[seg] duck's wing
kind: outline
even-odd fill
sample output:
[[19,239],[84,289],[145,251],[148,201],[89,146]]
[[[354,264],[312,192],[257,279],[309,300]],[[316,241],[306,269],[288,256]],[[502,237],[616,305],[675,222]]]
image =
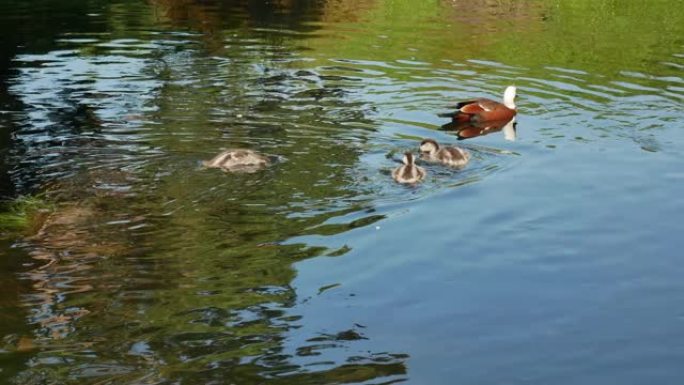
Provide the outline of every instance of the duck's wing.
[[490,99],[481,98],[468,101],[461,102],[453,106],[456,110],[455,112],[444,114],[440,114],[441,117],[450,117],[456,121],[469,121],[473,116],[486,114],[499,108],[500,108],[501,104]]
[[449,107],[451,108],[459,110],[464,107],[468,105],[475,104],[478,102],[478,99],[472,99],[474,100],[465,101],[457,103],[455,106]]
[[455,105],[452,105],[445,108],[447,108],[451,110],[457,110],[453,112],[451,112],[438,114],[438,116],[442,117],[446,117],[450,118],[455,116],[462,112],[464,113],[463,108],[468,106],[475,105],[475,106],[470,108],[476,108],[478,101],[477,99],[473,100],[472,100],[460,102]]
[[426,174],[426,172],[424,168],[417,166],[417,171],[418,181],[422,180],[425,178]]
[[501,103],[488,99],[483,98],[464,105],[459,109],[462,113],[475,114],[492,111],[500,107]]
[[456,110],[465,113],[476,113],[484,111],[489,111],[497,107],[500,103],[490,99],[482,98],[460,102],[455,105],[449,106],[447,108]]
[[399,166],[393,170],[391,174],[393,178],[393,179],[397,180],[399,179],[399,175],[403,172],[403,166]]

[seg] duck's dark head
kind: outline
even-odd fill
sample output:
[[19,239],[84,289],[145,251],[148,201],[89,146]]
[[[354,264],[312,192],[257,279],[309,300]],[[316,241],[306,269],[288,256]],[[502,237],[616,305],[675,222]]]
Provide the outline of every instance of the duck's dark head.
[[406,165],[413,165],[415,160],[414,157],[414,155],[410,152],[406,152],[404,155],[403,159],[403,163]]

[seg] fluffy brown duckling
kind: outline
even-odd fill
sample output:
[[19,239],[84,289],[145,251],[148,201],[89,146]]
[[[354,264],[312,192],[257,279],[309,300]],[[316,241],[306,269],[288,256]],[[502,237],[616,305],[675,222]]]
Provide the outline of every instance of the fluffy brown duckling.
[[458,147],[440,147],[436,141],[431,139],[424,139],[420,145],[420,150],[422,154],[422,158],[431,162],[436,162],[455,167],[462,167],[467,164],[471,157],[470,152]]
[[404,184],[415,184],[423,180],[426,175],[425,169],[419,166],[415,165],[415,160],[413,154],[409,152],[406,152],[403,158],[403,165],[393,170],[392,175],[393,179],[398,182]]
[[270,165],[271,163],[269,158],[252,150],[246,149],[230,149],[222,152],[210,160],[206,160],[201,163],[208,168],[219,168],[225,171],[234,172],[254,172]]

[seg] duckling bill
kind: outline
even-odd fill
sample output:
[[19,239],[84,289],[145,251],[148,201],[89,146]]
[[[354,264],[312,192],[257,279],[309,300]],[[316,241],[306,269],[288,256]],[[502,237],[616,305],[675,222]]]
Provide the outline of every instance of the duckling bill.
[[413,154],[409,152],[406,152],[403,158],[403,165],[393,170],[392,175],[393,179],[399,183],[406,184],[415,184],[421,181],[425,178],[426,174],[425,169],[419,166],[415,165],[415,160]]

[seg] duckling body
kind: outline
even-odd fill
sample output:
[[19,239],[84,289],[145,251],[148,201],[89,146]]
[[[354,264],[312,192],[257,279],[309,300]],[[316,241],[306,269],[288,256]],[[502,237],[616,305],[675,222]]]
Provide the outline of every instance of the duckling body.
[[425,169],[419,166],[415,165],[415,160],[413,154],[409,152],[406,152],[403,158],[403,165],[393,170],[392,175],[393,179],[399,183],[406,184],[415,184],[421,181],[425,178],[426,173]]
[[514,101],[517,91],[515,86],[510,86],[506,88],[503,99],[503,103],[495,101],[490,99],[482,98],[461,102],[456,105],[457,111],[446,115],[452,118],[452,122],[477,122],[500,121],[509,121],[516,115],[517,111]]
[[463,167],[468,163],[471,157],[470,152],[458,147],[440,147],[438,143],[431,139],[424,139],[420,145],[420,150],[422,154],[422,158],[428,161],[441,163],[453,167]]
[[252,150],[246,149],[230,149],[220,153],[210,160],[201,162],[206,168],[220,168],[225,171],[236,172],[254,172],[270,165],[271,163],[269,158]]

